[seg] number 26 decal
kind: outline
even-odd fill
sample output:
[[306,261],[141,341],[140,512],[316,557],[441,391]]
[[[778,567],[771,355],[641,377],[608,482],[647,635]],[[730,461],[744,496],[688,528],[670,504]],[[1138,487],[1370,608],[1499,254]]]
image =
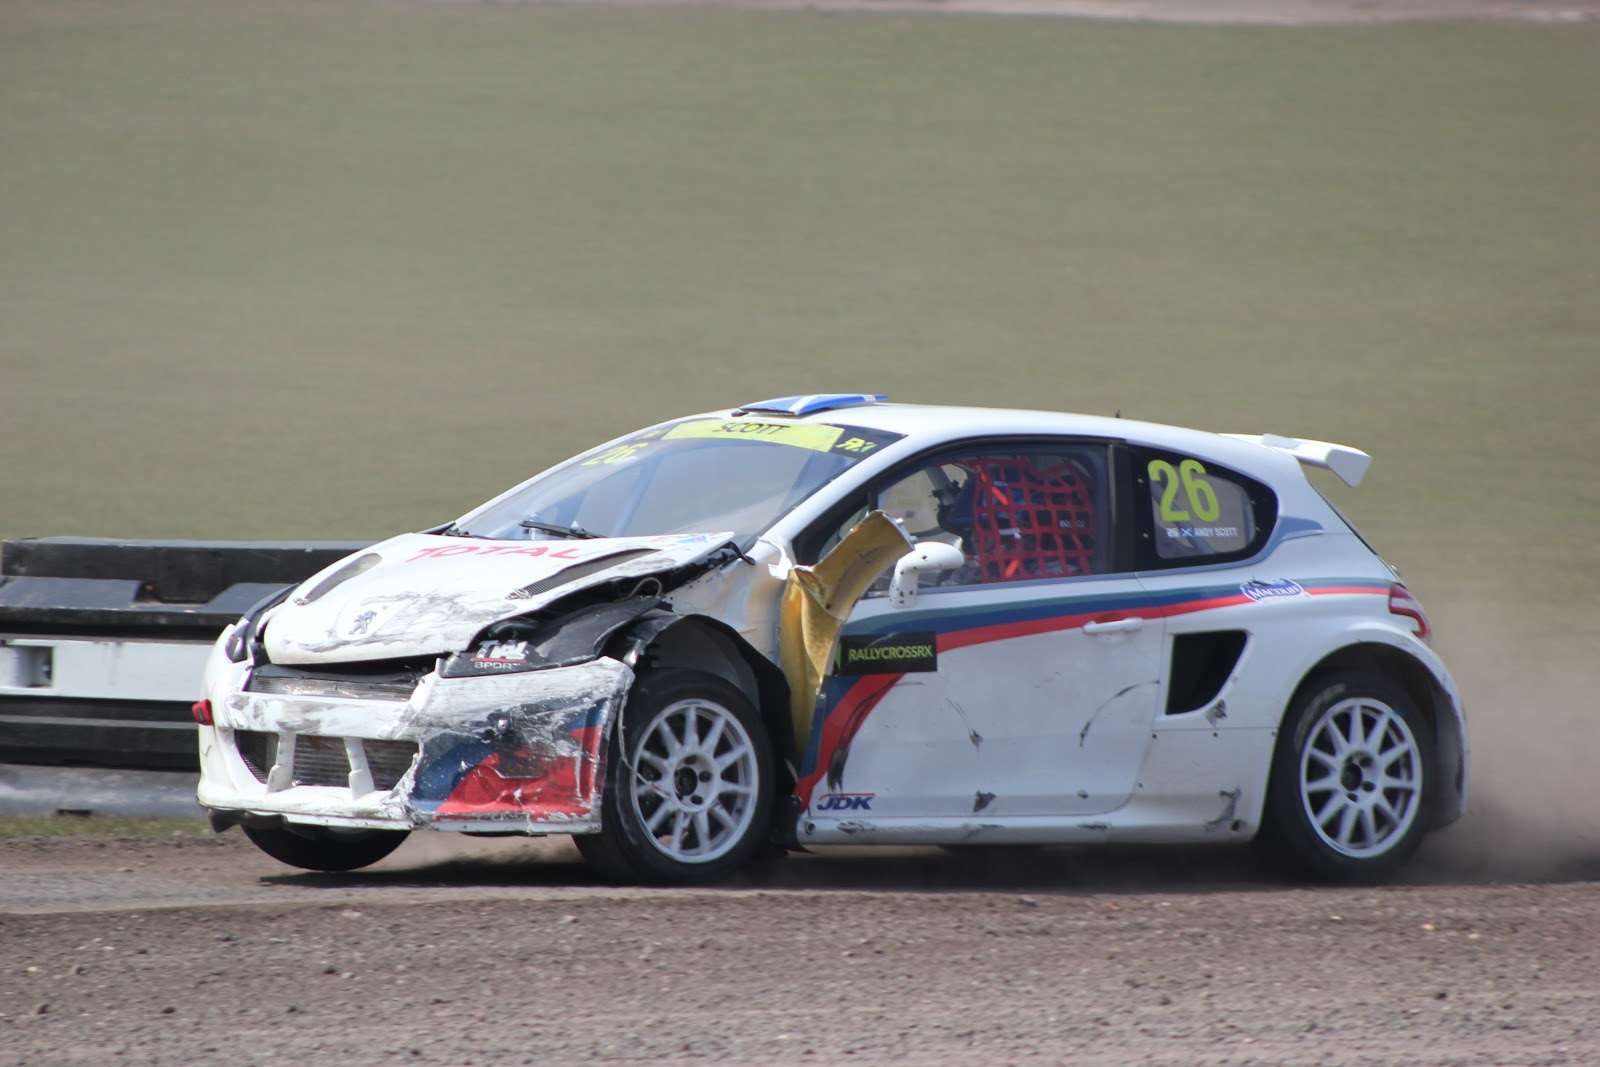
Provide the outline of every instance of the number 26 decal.
[[[1163,523],[1179,523],[1197,519],[1204,522],[1213,522],[1220,516],[1220,505],[1213,486],[1204,476],[1205,468],[1198,460],[1184,459],[1175,467],[1169,461],[1156,459],[1149,462],[1147,472],[1153,484],[1159,484],[1163,487],[1158,506],[1158,519]],[[1189,510],[1185,511],[1176,506],[1180,488],[1186,498]]]

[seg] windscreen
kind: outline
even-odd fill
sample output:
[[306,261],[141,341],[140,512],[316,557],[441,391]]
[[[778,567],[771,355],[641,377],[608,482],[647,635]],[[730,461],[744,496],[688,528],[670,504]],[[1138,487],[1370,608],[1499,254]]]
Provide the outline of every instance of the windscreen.
[[741,419],[693,419],[646,430],[617,440],[549,471],[459,521],[451,532],[499,540],[551,536],[525,523],[570,528],[605,538],[732,530],[744,548],[776,520],[847,469],[903,436],[837,424],[764,422]]

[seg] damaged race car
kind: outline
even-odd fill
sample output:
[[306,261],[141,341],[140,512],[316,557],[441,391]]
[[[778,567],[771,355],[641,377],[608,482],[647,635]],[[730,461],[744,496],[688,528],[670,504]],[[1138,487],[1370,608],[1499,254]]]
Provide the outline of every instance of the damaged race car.
[[1384,876],[1465,806],[1468,755],[1461,703],[1416,598],[1306,478],[1312,466],[1357,485],[1370,459],[1353,447],[1273,436],[1219,435],[1110,417],[888,404],[880,395],[791,396],[664,423],[604,444],[534,477],[447,526],[382,541],[261,604],[219,637],[196,708],[202,769],[198,797],[219,830],[236,825],[272,857],[309,870],[351,870],[381,860],[415,829],[481,834],[569,834],[598,873],[620,881],[687,882],[723,877],[760,853],[815,844],[1001,844],[1266,841],[1314,877],[1360,881]]

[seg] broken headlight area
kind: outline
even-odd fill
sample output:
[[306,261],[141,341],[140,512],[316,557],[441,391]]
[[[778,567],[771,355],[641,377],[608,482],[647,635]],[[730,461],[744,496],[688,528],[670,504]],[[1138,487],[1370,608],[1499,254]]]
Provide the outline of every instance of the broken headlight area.
[[621,629],[663,604],[656,596],[638,596],[607,603],[589,603],[574,607],[569,603],[552,612],[498,622],[484,629],[467,650],[447,657],[439,670],[442,678],[456,678],[486,676],[570,666],[594,660],[600,656],[610,638]]
[[434,661],[404,660],[343,664],[320,668],[302,668],[271,664],[260,666],[253,670],[244,688],[246,692],[295,697],[355,700],[405,701],[410,699],[423,678],[434,670]]
[[261,647],[263,615],[288,598],[294,587],[288,586],[265,597],[249,609],[233,627],[224,645],[224,651],[231,662],[242,663],[247,661],[266,662],[266,657]]

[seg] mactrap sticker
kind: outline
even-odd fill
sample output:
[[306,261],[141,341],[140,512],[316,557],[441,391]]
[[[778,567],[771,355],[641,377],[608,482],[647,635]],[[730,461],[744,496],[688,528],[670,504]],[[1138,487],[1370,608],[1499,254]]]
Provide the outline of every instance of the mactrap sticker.
[[1253,601],[1261,601],[1267,599],[1299,596],[1304,595],[1304,589],[1295,581],[1288,579],[1279,579],[1274,581],[1252,580],[1242,584],[1240,588],[1241,593]]
[[884,673],[923,673],[937,671],[937,647],[935,634],[930,632],[856,636],[841,638],[837,673],[844,675],[860,675]]

